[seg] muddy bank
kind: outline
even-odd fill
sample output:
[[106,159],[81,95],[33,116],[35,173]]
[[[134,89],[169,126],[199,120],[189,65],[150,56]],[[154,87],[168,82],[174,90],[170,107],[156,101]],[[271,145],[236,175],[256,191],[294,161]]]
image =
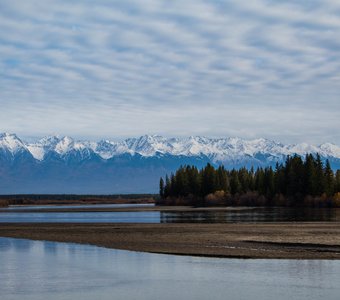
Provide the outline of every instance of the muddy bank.
[[340,223],[321,223],[279,223],[245,224],[124,224],[11,224],[0,224],[0,236],[4,237],[25,238],[35,240],[42,240],[88,244],[117,249],[171,254],[245,258],[309,259],[340,259]]

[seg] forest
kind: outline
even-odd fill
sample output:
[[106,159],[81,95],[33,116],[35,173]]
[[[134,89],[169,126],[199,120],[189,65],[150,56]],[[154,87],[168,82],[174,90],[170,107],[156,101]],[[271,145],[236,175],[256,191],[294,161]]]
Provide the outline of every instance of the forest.
[[284,163],[277,163],[275,168],[270,167],[253,169],[249,170],[245,168],[228,170],[222,165],[216,168],[210,164],[199,170],[194,166],[181,166],[175,173],[160,179],[159,186],[160,199],[156,201],[158,205],[184,205],[207,206],[211,205],[252,206],[297,206],[320,207],[340,207],[340,170],[334,172],[328,160],[323,162],[318,154],[308,154],[303,158],[297,155],[287,157]]

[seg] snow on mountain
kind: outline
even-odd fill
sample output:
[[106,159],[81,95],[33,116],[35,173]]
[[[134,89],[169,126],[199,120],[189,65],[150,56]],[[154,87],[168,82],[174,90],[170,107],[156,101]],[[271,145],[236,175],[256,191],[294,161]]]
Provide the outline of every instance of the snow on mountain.
[[195,136],[180,138],[168,138],[157,135],[145,135],[138,138],[131,138],[117,142],[107,140],[103,140],[98,142],[84,141],[76,141],[70,137],[50,136],[45,137],[34,143],[24,143],[14,134],[4,133],[0,135],[0,148],[4,149],[14,154],[21,150],[28,150],[36,160],[43,160],[48,153],[52,151],[56,153],[61,157],[67,158],[70,155],[77,155],[83,159],[90,157],[95,153],[105,160],[109,159],[115,156],[127,153],[132,155],[137,154],[146,157],[151,157],[160,154],[167,154],[177,156],[205,156],[214,162],[242,161],[251,158],[255,158],[261,155],[271,160],[280,160],[289,155],[297,154],[304,155],[307,153],[318,153],[322,156],[327,157],[340,158],[340,147],[330,143],[326,143],[319,146],[310,145],[305,143],[289,145],[284,145],[280,143],[261,138],[259,139],[247,140],[235,137],[231,138],[219,138],[215,139],[211,138]]
[[245,140],[238,138],[212,139],[204,137],[196,137],[192,136],[187,138],[166,138],[159,136],[144,136],[137,139],[129,139],[125,142],[128,145],[129,149],[144,156],[152,156],[159,153],[174,155],[193,156],[199,156],[204,155],[215,161],[223,161],[233,159],[239,159],[244,156],[252,156],[257,153],[267,153],[275,156],[277,155],[282,156],[281,150],[284,145],[263,139],[251,140]]
[[38,146],[32,145],[28,145],[27,147],[29,151],[35,159],[39,160],[43,160],[45,155],[45,152],[43,148]]
[[81,154],[83,158],[90,156],[94,151],[91,149],[96,147],[97,143],[91,142],[77,142],[73,139],[67,136],[63,137],[57,136],[47,136],[34,143],[27,144],[27,148],[31,153],[35,159],[39,160],[43,160],[48,153],[53,151],[58,154],[62,157],[66,157],[68,154],[76,152]]
[[118,143],[106,140],[102,140],[101,142],[95,143],[92,144],[91,149],[97,154],[104,159],[109,159],[116,155],[119,155],[125,153],[133,154],[135,153],[131,150],[129,148],[125,141],[121,142]]
[[27,150],[27,148],[25,144],[14,134],[6,133],[1,133],[0,136],[0,149],[2,149],[12,154],[15,154],[21,151],[23,151]]
[[41,139],[35,143],[27,144],[27,147],[35,159],[39,160],[43,160],[45,156],[45,154],[49,152],[50,151],[55,151],[55,146],[59,143],[61,138],[58,136],[48,136]]
[[340,147],[336,145],[329,143],[325,143],[319,146],[321,147],[318,147],[322,150],[322,154],[325,155],[332,157],[335,157],[339,158],[340,156]]

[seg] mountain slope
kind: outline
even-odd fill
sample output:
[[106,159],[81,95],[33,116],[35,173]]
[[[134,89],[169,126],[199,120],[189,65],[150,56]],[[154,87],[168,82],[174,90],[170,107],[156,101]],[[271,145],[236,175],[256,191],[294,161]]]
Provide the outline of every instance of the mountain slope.
[[84,141],[77,141],[69,137],[51,136],[45,137],[32,143],[27,143],[14,134],[2,133],[0,137],[0,194],[13,193],[124,193],[140,193],[157,192],[159,177],[176,170],[182,164],[192,164],[202,168],[208,161],[214,165],[223,164],[228,168],[273,166],[278,162],[283,162],[287,155],[299,154],[303,156],[307,153],[320,154],[324,160],[329,159],[334,169],[340,168],[340,146],[328,143],[317,146],[305,144],[287,145],[264,139],[246,140],[239,138],[226,138],[214,139],[203,137],[169,138],[149,135],[118,141],[103,140],[98,142]]

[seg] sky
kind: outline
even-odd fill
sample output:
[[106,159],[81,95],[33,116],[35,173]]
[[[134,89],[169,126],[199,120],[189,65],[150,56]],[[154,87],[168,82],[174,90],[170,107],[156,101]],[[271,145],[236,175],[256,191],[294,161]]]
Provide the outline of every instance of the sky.
[[157,0],[92,1],[88,0],[0,0],[0,131],[16,133],[25,137],[43,136],[56,133],[81,138],[101,139],[106,138],[119,139],[147,134],[158,134],[166,136],[179,136],[200,135],[211,137],[237,136],[250,139],[262,137],[288,143],[305,142],[316,144],[326,142],[340,143],[340,0],[251,0],[247,1],[233,0],[218,1],[184,0],[163,1]]

